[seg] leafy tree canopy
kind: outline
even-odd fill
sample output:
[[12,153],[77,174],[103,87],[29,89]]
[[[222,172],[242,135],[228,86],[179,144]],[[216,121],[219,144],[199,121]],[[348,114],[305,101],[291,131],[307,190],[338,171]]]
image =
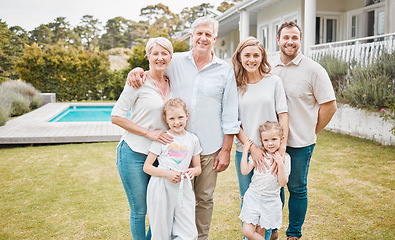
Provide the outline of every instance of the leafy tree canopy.
[[8,30],[7,24],[0,19],[0,83],[6,80],[9,78],[14,79],[18,79],[19,77],[14,67],[14,63],[23,55],[24,51],[24,47],[27,42],[28,44],[28,39],[25,31],[21,27],[17,26],[12,27]]
[[239,2],[241,2],[244,0],[232,0],[230,1],[225,1],[221,2],[220,6],[217,7],[217,10],[221,12],[225,12],[227,10],[232,7]]

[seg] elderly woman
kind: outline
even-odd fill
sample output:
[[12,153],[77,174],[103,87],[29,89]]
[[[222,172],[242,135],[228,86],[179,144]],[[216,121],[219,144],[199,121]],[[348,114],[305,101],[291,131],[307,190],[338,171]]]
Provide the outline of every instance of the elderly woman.
[[[170,91],[168,79],[163,75],[172,58],[173,50],[171,42],[168,39],[161,37],[149,39],[146,48],[146,55],[149,61],[149,69],[146,82],[140,89],[135,89],[131,86],[125,85],[124,89],[114,107],[111,114],[111,122],[126,130],[121,139],[117,149],[117,167],[126,193],[130,208],[130,226],[133,238],[134,240],[150,239],[150,230],[146,235],[145,226],[145,218],[147,210],[146,201],[146,194],[149,177],[143,170],[144,163],[146,159],[152,141],[156,141],[164,144],[172,141],[172,137],[166,134],[167,127],[162,118],[162,111],[164,103],[170,96]],[[125,117],[130,109],[131,111],[131,116],[130,120]]]

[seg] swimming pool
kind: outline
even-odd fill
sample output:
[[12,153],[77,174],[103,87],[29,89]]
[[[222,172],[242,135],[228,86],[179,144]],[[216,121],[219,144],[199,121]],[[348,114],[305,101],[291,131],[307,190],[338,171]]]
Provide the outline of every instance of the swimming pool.
[[[113,106],[70,106],[70,107],[50,120],[48,122],[107,122],[111,121],[111,113]],[[130,113],[128,113],[127,118],[130,119]]]

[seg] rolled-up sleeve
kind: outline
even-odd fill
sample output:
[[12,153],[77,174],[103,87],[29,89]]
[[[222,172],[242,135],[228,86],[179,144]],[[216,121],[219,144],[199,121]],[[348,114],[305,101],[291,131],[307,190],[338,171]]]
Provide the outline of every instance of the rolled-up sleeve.
[[226,82],[225,89],[223,94],[222,105],[222,120],[221,122],[224,135],[225,134],[237,134],[240,129],[240,125],[238,119],[238,94],[237,90],[236,81],[233,69],[230,69]]

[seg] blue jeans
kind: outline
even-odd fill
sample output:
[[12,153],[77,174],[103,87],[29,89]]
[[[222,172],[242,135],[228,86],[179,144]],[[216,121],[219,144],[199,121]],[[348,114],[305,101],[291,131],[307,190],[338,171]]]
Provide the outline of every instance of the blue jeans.
[[135,152],[129,147],[125,141],[122,141],[117,148],[117,168],[125,190],[130,208],[130,225],[132,236],[134,240],[140,240],[151,239],[151,233],[149,228],[147,234],[145,231],[145,220],[147,211],[146,198],[147,187],[150,176],[143,171],[143,166],[146,159],[147,155],[141,153]]
[[291,171],[288,182],[287,186],[290,194],[288,203],[289,211],[289,225],[285,235],[289,236],[294,236],[299,238],[302,236],[301,232],[302,226],[304,222],[307,209],[308,202],[307,187],[307,179],[310,161],[313,151],[315,144],[305,147],[299,148],[287,147],[286,152],[290,155],[291,159]]
[[[241,202],[241,206],[242,208],[244,195],[248,188],[253,174],[253,169],[248,175],[244,175],[241,173],[240,166],[242,156],[242,152],[236,151],[235,156],[235,163],[237,175],[238,179],[239,187]],[[269,240],[272,230],[270,229],[266,229],[265,232],[265,237],[269,236]],[[251,154],[247,155],[250,156],[250,155]]]

